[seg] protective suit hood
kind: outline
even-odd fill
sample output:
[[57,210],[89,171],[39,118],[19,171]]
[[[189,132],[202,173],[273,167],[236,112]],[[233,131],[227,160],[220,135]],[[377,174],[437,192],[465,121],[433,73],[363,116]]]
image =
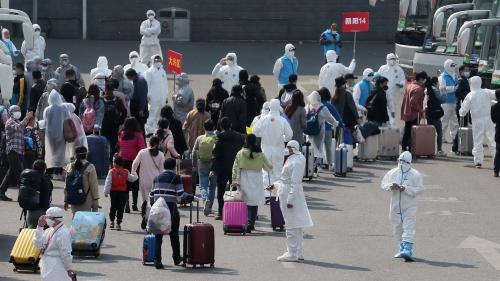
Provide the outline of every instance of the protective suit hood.
[[[10,31],[8,29],[4,28],[2,30],[2,40],[4,40],[5,42],[6,39],[4,35],[4,32],[9,32],[10,35]],[[6,38],[9,39],[11,38]]]
[[234,66],[238,65],[237,64],[237,57],[236,53],[232,52],[228,53],[227,52],[226,59],[229,57],[232,57],[234,60]]
[[409,151],[405,151],[401,153],[398,159],[398,160],[402,160],[406,162],[411,164],[412,160],[412,155]]
[[371,75],[372,78],[374,76],[374,72],[373,69],[369,68],[365,68],[367,69],[364,69],[363,74],[362,72],[363,78],[364,80],[368,80],[370,75]]
[[456,64],[455,63],[453,60],[449,59],[447,59],[444,63],[444,68],[447,73],[451,75],[455,74],[455,67],[453,67],[451,66]]
[[291,148],[294,154],[298,154],[302,152],[300,152],[300,147],[299,143],[295,140],[292,140],[288,142],[286,146]]
[[105,70],[106,69],[108,69],[108,61],[106,57],[104,56],[100,56],[97,61],[97,68]]
[[274,113],[279,114],[281,108],[280,101],[276,99],[272,99],[269,103],[269,107],[270,113]]
[[334,63],[336,62],[338,57],[337,53],[333,50],[330,50],[326,52],[326,56],[327,62],[334,62]]
[[189,81],[190,81],[189,77],[187,73],[182,72],[179,76],[176,77],[176,81],[177,85],[182,88],[183,87],[187,85],[189,85]]
[[388,66],[392,66],[396,65],[396,64],[398,57],[393,53],[389,53],[386,57],[386,62]]
[[266,101],[266,103],[265,101],[262,107],[261,114],[264,115],[265,115],[270,112],[270,102]]
[[290,44],[286,44],[285,49],[285,55],[289,58],[293,58],[295,53],[295,49],[294,45],[289,43]]
[[321,98],[320,94],[316,91],[313,91],[307,98],[310,104],[313,105],[321,105]]
[[124,69],[122,65],[116,65],[115,67],[114,65],[113,71],[112,78],[119,80],[122,80],[124,76]]
[[405,152],[401,153],[398,159],[398,166],[403,173],[406,173],[410,171],[411,169],[412,154],[408,151],[403,151]]
[[64,210],[58,207],[50,207],[46,212],[46,216],[56,218],[58,218],[58,220],[63,221],[64,217]]
[[[139,61],[139,55],[137,51],[131,51],[129,54],[129,60],[131,64],[134,64]],[[133,57],[135,58],[132,58]]]
[[49,105],[61,105],[63,103],[61,97],[61,95],[54,89],[53,88],[49,95],[48,101]]
[[478,76],[474,76],[469,79],[470,88],[471,92],[474,91],[480,90],[481,88],[482,83],[482,79]]

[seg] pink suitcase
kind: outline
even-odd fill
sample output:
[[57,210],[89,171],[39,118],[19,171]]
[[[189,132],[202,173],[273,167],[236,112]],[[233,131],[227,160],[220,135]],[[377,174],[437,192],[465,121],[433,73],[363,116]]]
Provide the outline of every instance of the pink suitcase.
[[248,219],[248,212],[246,203],[241,201],[237,201],[235,202],[224,202],[223,215],[223,228],[224,234],[231,233],[241,233],[244,235],[246,234]]

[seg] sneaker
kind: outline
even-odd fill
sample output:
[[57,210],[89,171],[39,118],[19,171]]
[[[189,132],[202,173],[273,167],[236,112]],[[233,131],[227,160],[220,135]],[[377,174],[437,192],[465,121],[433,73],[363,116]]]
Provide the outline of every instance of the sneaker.
[[133,204],[132,209],[132,211],[139,211],[139,210],[136,204]]
[[210,210],[211,212],[209,205],[210,207],[210,202],[209,200],[205,200],[204,205],[204,207],[203,212],[205,216],[207,216],[210,214]]
[[110,224],[110,229],[114,229],[115,228],[115,224],[113,220]]
[[1,195],[0,196],[0,201],[12,201],[12,199],[8,197],[4,194],[3,194]]
[[400,243],[399,250],[393,257],[394,258],[402,258],[404,249],[404,243]]
[[475,168],[480,169],[482,166],[482,164],[475,164]]
[[175,266],[179,266],[183,260],[183,258],[181,257],[177,258],[179,259],[174,259],[174,264]]
[[222,216],[219,212],[215,217],[215,220],[222,220]]
[[494,177],[499,177],[499,172],[494,172]]
[[287,251],[286,253],[285,253],[281,256],[277,257],[277,260],[281,262],[297,262],[298,260],[298,258],[290,255]]
[[156,269],[164,269],[164,266],[161,261],[155,261],[154,264]]
[[121,225],[119,224],[118,223],[115,229],[119,231],[121,231]]
[[440,157],[445,157],[448,155],[443,151],[441,150],[437,152],[437,156]]
[[130,211],[130,205],[127,201],[125,208],[125,213],[128,213],[129,215]]

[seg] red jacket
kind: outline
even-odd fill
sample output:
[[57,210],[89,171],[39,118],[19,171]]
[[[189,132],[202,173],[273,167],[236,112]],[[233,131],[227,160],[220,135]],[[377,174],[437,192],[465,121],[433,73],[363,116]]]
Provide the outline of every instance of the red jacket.
[[423,103],[425,95],[424,90],[424,86],[414,80],[412,83],[408,85],[404,93],[404,95],[401,110],[401,119],[404,121],[415,121],[418,117],[423,118],[423,108],[424,110]]
[[128,174],[129,174],[128,170],[121,167],[114,167],[111,169],[112,179],[111,191],[127,191],[127,184]]

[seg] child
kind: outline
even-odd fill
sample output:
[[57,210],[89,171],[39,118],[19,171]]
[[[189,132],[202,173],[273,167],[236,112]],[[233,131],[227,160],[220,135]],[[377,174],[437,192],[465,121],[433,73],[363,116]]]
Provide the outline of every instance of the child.
[[412,253],[415,234],[416,215],[417,207],[417,195],[424,191],[421,173],[411,167],[412,156],[410,152],[406,151],[398,157],[398,167],[390,170],[384,177],[381,184],[381,189],[392,192],[390,207],[390,220],[393,226],[393,232],[396,239],[399,244],[399,251],[393,258],[403,258],[407,261],[413,261],[413,253]]
[[[119,156],[115,156],[113,168],[109,171],[105,181],[104,188],[104,193],[107,198],[109,194],[111,198],[111,204],[109,216],[111,221],[110,226],[111,229],[121,230],[121,224],[122,220],[128,193],[127,188],[127,181],[134,182],[139,178],[131,174],[130,174],[128,170],[124,168],[124,160]],[[117,219],[117,224],[115,229],[115,216]]]

